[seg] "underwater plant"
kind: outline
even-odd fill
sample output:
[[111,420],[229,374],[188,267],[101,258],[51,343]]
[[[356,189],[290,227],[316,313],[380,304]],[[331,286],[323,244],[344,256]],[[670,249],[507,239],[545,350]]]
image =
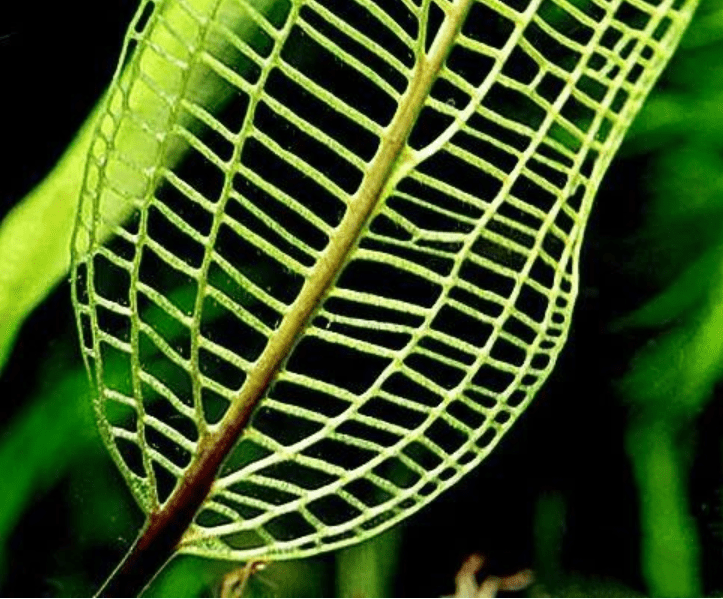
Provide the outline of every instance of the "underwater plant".
[[86,140],[89,150],[74,241],[73,293],[84,353],[96,389],[95,410],[105,442],[148,519],[139,539],[103,593],[138,593],[174,551],[245,561],[282,559],[309,555],[369,538],[428,503],[486,457],[526,407],[549,373],[566,338],[578,285],[577,261],[593,196],[625,132],[677,43],[694,8],[693,2],[571,2],[375,1],[331,2],[143,1],[126,37],[126,47],[110,91]]
[[273,560],[304,556],[369,538],[426,504],[484,458],[527,405],[548,374],[565,339],[577,289],[577,259],[592,198],[623,135],[688,22],[694,3],[494,2],[265,2],[201,1],[143,2],[128,33],[125,52],[91,142],[74,242],[73,293],[83,347],[97,390],[95,411],[106,444],[148,518],[138,540],[103,592],[138,593],[174,551],[235,560]]

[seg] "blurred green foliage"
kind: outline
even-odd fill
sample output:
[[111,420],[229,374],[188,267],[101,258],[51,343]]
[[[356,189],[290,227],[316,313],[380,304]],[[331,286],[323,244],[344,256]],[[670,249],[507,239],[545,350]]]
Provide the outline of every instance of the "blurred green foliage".
[[[625,407],[616,413],[630,464],[630,493],[638,498],[636,527],[625,531],[637,552],[619,554],[629,562],[627,579],[611,578],[607,556],[615,547],[594,553],[600,560],[584,572],[568,567],[566,524],[582,500],[570,479],[542,480],[525,502],[530,508],[528,531],[539,582],[533,591],[558,595],[623,596],[638,591],[657,596],[694,596],[716,592],[723,581],[705,564],[721,564],[720,532],[710,536],[701,523],[692,487],[695,475],[712,478],[717,506],[706,505],[721,528],[723,473],[723,426],[715,427],[718,456],[700,456],[699,429],[722,395],[715,389],[723,370],[723,0],[705,0],[681,48],[638,120],[610,177],[620,177],[631,194],[620,200],[636,203],[629,211],[607,207],[608,221],[630,216],[631,221],[593,228],[590,252],[602,251],[614,265],[605,282],[615,288],[586,289],[608,299],[612,307],[599,310],[601,334],[614,339],[606,347],[625,347],[620,355],[598,354],[597,339],[580,340],[577,348],[586,360],[625,360],[624,373],[604,368],[599,372],[619,374],[606,399]],[[142,521],[100,443],[90,412],[90,389],[77,352],[68,302],[52,298],[22,330],[16,353],[3,376],[3,393],[13,395],[0,427],[0,582],[4,594],[86,595],[93,591],[132,540]],[[421,588],[432,594],[452,591],[455,564],[474,545],[476,530],[459,530],[442,508],[413,519],[407,527],[339,555],[292,564],[274,564],[252,581],[247,591],[255,596],[305,596],[410,593]],[[76,198],[46,184],[45,190],[27,196],[0,226],[0,286],[0,361],[6,358],[20,324],[37,302],[28,300],[18,289],[39,289],[38,300],[61,278],[65,258],[28,240],[69,236],[68,208]],[[207,596],[218,592],[223,576],[237,566],[191,558],[176,558],[150,588],[148,596]],[[510,445],[521,442],[519,434],[500,449],[502,455],[475,481],[456,493],[480,493],[479,519],[483,530],[494,475],[545,450],[531,443],[510,458]],[[437,535],[425,547],[411,547],[403,539],[423,537],[427,520],[438,519],[449,537],[441,546]],[[426,553],[448,586],[436,588],[430,568],[408,571],[404,556]],[[49,319],[67,320],[49,344],[42,326]],[[12,248],[40,248],[41,262]],[[583,295],[577,317],[584,320],[586,279],[583,261]],[[613,191],[603,189],[598,204],[614,203]],[[38,194],[64,199],[66,204],[38,201]],[[505,532],[522,545],[513,521]],[[562,364],[556,378],[575,377]],[[551,381],[550,404],[561,386]],[[562,424],[553,434],[564,437],[566,429]],[[517,506],[519,498],[499,500]],[[68,295],[65,283],[56,294]],[[702,461],[702,475],[692,469]],[[75,164],[76,153],[63,164]],[[588,543],[600,542],[592,532]],[[72,151],[83,153],[82,142]]]
[[636,257],[635,270],[658,290],[644,305],[615,323],[618,330],[642,329],[649,341],[638,351],[620,385],[620,393],[632,408],[626,442],[640,496],[642,570],[651,593],[656,596],[697,596],[703,592],[700,542],[691,510],[688,485],[694,448],[692,444],[698,418],[715,395],[714,390],[723,370],[723,34],[723,3],[713,0],[705,3],[662,85],[641,116],[629,142],[628,152],[644,149],[651,154],[648,159],[646,216],[633,247],[642,248],[641,259]]

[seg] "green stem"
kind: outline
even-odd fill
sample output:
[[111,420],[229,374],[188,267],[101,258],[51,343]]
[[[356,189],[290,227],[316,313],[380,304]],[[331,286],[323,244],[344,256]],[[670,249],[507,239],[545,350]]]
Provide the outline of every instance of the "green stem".
[[336,597],[393,597],[394,573],[395,573],[401,538],[401,527],[396,527],[366,542],[340,550],[336,556]]
[[685,459],[676,442],[675,429],[662,422],[654,422],[638,425],[632,425],[628,432],[627,445],[640,495],[641,547],[642,570],[651,596],[678,597],[701,596],[699,556],[700,552],[699,541],[695,525],[688,506]]

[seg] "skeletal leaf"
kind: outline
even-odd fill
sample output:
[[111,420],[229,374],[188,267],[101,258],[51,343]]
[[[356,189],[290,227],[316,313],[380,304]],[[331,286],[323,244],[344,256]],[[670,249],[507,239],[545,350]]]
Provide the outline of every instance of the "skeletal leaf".
[[[229,559],[279,559],[308,555],[368,538],[422,507],[481,461],[524,410],[549,373],[567,335],[578,283],[577,261],[592,198],[623,135],[677,43],[694,8],[695,0],[144,0],[128,33],[126,49],[90,152],[74,244],[73,291],[83,350],[97,389],[96,414],[106,444],[154,528],[185,517],[177,547],[182,552]],[[106,243],[100,236],[102,203],[117,202],[132,214]]]

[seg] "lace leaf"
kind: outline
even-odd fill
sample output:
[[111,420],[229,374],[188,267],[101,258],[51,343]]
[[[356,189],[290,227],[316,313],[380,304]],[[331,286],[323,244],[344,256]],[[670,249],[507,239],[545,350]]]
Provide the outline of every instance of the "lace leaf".
[[[74,243],[73,292],[84,354],[97,390],[96,414],[105,442],[152,525],[186,517],[178,547],[183,552],[228,559],[279,559],[308,555],[368,538],[419,509],[485,458],[526,407],[551,370],[567,335],[578,283],[578,255],[593,196],[625,132],[676,45],[695,5],[693,0],[144,0],[126,38],[126,48],[90,151]],[[120,214],[130,214],[107,241],[101,205],[117,202]]]

